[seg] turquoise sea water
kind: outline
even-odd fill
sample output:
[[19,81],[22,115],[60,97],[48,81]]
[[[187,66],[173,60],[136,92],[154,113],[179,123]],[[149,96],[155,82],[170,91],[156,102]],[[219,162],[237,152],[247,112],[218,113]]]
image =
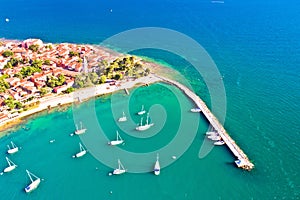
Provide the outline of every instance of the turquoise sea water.
[[[0,37],[15,39],[24,39],[30,37],[37,37],[49,42],[72,42],[97,44],[116,33],[137,27],[152,26],[170,28],[188,35],[197,41],[208,51],[223,76],[227,100],[227,111],[225,127],[240,146],[254,162],[256,168],[249,173],[233,167],[234,156],[224,147],[214,148],[210,154],[203,159],[197,157],[208,123],[200,116],[197,134],[188,150],[178,159],[170,165],[162,169],[161,175],[157,177],[150,173],[130,173],[117,177],[111,177],[107,175],[112,169],[104,165],[89,154],[81,159],[72,159],[71,156],[78,151],[79,138],[68,136],[74,129],[74,119],[78,119],[71,107],[65,112],[45,113],[29,120],[25,125],[29,130],[19,129],[0,139],[0,166],[4,168],[6,145],[12,140],[23,148],[10,158],[19,165],[14,172],[0,176],[1,199],[164,199],[298,199],[300,194],[300,180],[299,176],[300,156],[299,133],[300,109],[299,65],[300,61],[300,21],[298,1],[225,1],[223,5],[204,0],[198,1],[88,1],[52,1],[1,1],[0,13]],[[193,106],[184,96],[176,97],[166,89],[160,91],[168,86],[154,85],[149,87],[137,89],[129,103],[129,110],[135,123],[139,123],[139,117],[133,114],[140,109],[142,103],[147,109],[152,105],[158,104],[163,106],[168,116],[164,129],[154,137],[145,139],[135,138],[119,129],[126,142],[121,148],[129,151],[140,152],[153,151],[163,146],[174,138],[180,112],[182,117],[195,117],[177,110],[179,100],[187,109]],[[210,95],[200,76],[195,75],[195,70],[184,60],[166,52],[147,50],[136,53],[169,63],[189,80],[197,94],[210,104]],[[113,138],[117,127],[111,109],[111,95],[96,100],[85,103],[75,109],[84,113],[90,107],[95,108],[97,119],[109,139]],[[26,167],[44,180],[38,189],[28,196],[22,190],[29,181],[25,172]],[[161,165],[173,160],[166,154],[161,156]],[[153,154],[153,161],[143,162],[141,168],[149,167],[156,158]],[[131,162],[121,158],[124,165],[129,169],[133,167]],[[153,110],[150,117],[156,124]],[[89,122],[82,117],[82,121],[89,127]],[[53,138],[57,139],[52,145],[48,142]],[[4,18],[9,18],[10,22],[6,23]],[[195,120],[191,119],[191,124],[196,124]]]

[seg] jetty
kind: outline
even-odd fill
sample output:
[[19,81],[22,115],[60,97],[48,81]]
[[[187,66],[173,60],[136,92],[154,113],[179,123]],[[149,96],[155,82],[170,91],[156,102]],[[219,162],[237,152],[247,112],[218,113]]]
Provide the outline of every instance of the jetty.
[[127,88],[124,88],[125,93],[128,95],[130,94]]
[[249,171],[253,169],[254,168],[254,164],[250,162],[250,161],[247,156],[243,151],[235,142],[230,136],[219,121],[209,109],[203,100],[188,88],[180,83],[177,82],[167,78],[156,75],[158,78],[162,80],[162,81],[175,86],[185,93],[189,98],[193,100],[196,105],[200,108],[203,114],[207,119],[210,123],[211,125],[220,136],[228,147],[230,151],[234,154],[238,160],[235,161],[236,165],[241,168]]

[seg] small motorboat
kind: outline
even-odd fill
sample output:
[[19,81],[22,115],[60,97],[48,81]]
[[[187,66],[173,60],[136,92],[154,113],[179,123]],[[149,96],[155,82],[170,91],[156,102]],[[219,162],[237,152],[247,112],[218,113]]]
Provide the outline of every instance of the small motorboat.
[[219,145],[224,145],[226,143],[222,140],[217,140],[219,141],[214,142],[214,145],[221,146]]
[[191,112],[196,112],[194,113],[201,112],[201,109],[199,108],[193,108],[192,107]]

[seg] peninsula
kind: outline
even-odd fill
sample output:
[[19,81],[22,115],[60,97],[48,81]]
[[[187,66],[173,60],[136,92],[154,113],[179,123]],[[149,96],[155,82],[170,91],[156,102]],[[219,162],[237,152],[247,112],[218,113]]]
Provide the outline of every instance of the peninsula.
[[[131,88],[138,84],[142,84],[147,85],[159,81],[174,85],[187,95],[203,113],[210,123],[218,133],[230,150],[238,159],[236,162],[237,166],[247,170],[253,169],[254,165],[251,163],[246,155],[230,136],[201,99],[185,86],[177,82],[150,72],[150,69],[154,71],[160,67],[152,63],[146,62],[139,58],[134,56],[117,53],[99,46],[64,43],[59,44],[45,43],[38,39],[28,39],[24,41],[18,41],[0,40],[0,125],[1,129],[8,128],[4,125],[11,123],[16,120],[40,111],[61,105],[86,100],[92,97],[114,92],[123,89],[128,92],[127,88]],[[76,89],[77,93],[73,93]]]

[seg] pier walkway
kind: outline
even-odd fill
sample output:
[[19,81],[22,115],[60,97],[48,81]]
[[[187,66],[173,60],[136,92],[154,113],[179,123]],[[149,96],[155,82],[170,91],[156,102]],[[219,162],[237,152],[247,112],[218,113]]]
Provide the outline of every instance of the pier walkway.
[[226,131],[219,121],[218,120],[208,108],[204,101],[194,93],[188,88],[185,86],[177,82],[164,77],[159,76],[155,75],[159,78],[164,82],[171,84],[177,87],[186,94],[189,98],[193,100],[196,105],[200,108],[204,115],[210,123],[211,125],[216,131],[220,136],[231,151],[237,158],[238,160],[234,162],[238,165],[237,166],[249,171],[254,168],[254,164],[250,162],[250,161],[247,156],[242,150],[235,142]]

